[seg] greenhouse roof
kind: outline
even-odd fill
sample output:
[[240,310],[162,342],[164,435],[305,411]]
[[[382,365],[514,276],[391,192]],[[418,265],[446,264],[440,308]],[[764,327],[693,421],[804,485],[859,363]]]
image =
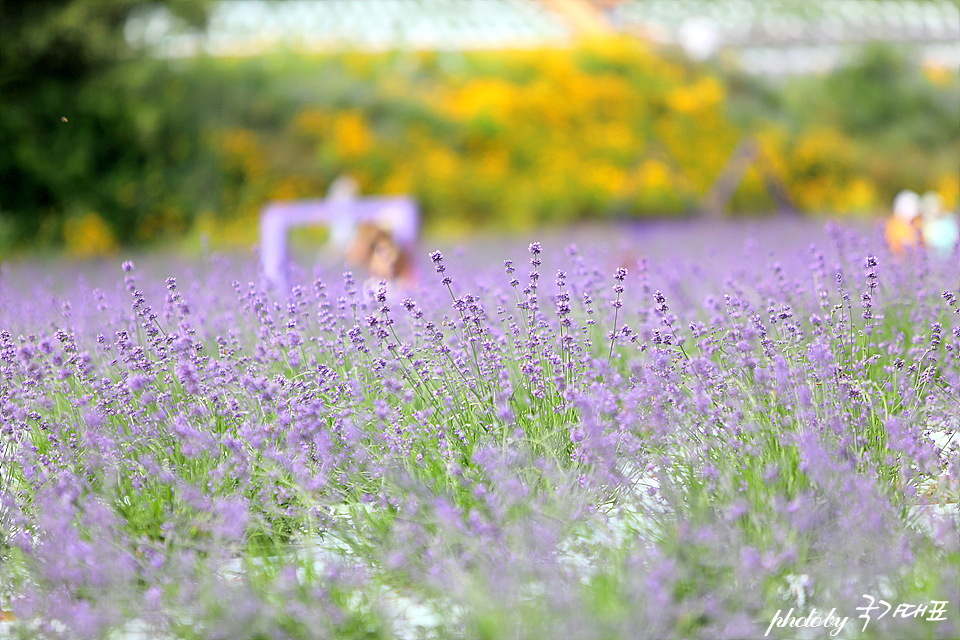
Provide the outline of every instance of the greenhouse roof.
[[281,49],[303,51],[417,49],[450,50],[491,49],[565,45],[585,29],[573,16],[592,12],[597,22],[610,31],[632,33],[662,44],[681,44],[693,57],[710,58],[723,50],[734,51],[746,71],[775,74],[823,71],[841,64],[848,48],[875,41],[915,47],[925,60],[950,67],[960,66],[960,7],[951,0],[628,0],[613,2],[576,0],[221,0],[213,5],[206,31],[189,28],[164,10],[151,9],[135,16],[127,25],[128,41],[153,48],[162,57],[179,57],[203,54],[218,56],[249,56]]

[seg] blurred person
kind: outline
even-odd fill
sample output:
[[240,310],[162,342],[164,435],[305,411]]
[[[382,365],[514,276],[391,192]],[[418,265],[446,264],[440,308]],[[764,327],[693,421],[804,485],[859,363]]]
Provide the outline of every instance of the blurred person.
[[382,206],[371,217],[359,215],[354,206],[358,201],[359,185],[353,177],[345,174],[335,179],[328,189],[325,201],[330,207],[329,213],[331,229],[330,246],[343,257],[349,267],[363,271],[367,275],[362,287],[366,293],[373,294],[381,280],[386,281],[389,289],[410,289],[416,280],[410,253],[410,238],[416,236],[415,224],[410,218],[409,211],[395,205]]
[[940,258],[947,258],[952,254],[960,235],[960,231],[956,218],[946,210],[942,196],[938,192],[927,191],[920,200],[921,224],[921,236],[924,244],[931,255]]
[[406,288],[416,283],[416,273],[410,256],[416,252],[419,223],[419,211],[414,201],[407,197],[359,198],[357,181],[348,176],[339,176],[331,185],[324,199],[268,203],[260,216],[260,250],[263,273],[268,280],[282,289],[286,288],[290,258],[288,248],[288,233],[291,229],[307,226],[326,226],[329,230],[329,240],[320,251],[332,252],[334,261],[344,260],[349,266],[365,271],[373,287],[381,280]]
[[888,246],[893,253],[899,255],[909,250],[919,248],[923,242],[920,229],[920,197],[916,192],[909,190],[902,190],[894,199],[892,216],[885,225],[885,236]]
[[415,280],[410,256],[397,242],[389,228],[375,220],[362,222],[357,225],[355,233],[346,250],[346,260],[348,265],[355,268],[361,268],[369,275],[364,289],[374,289],[380,280],[384,280],[390,285],[398,285],[402,288],[410,288]]
[[345,174],[335,179],[328,189],[325,201],[331,208],[331,225],[330,245],[343,256],[350,266],[364,269],[373,278],[392,281],[413,279],[408,255],[401,243],[402,228],[408,237],[412,231],[403,228],[410,226],[407,213],[392,206],[383,206],[372,218],[359,218],[351,206],[358,201],[359,185],[353,177]]

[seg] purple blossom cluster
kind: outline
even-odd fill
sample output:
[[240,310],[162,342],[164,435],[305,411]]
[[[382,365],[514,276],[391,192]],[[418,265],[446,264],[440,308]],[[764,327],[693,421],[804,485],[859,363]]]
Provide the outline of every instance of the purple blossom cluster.
[[267,287],[249,265],[213,255],[170,278],[124,262],[119,271],[80,275],[76,287],[44,282],[27,266],[0,272],[0,611],[10,637],[96,639],[144,628],[155,638],[690,638],[790,637],[795,629],[768,626],[778,611],[836,611],[855,619],[865,593],[892,602],[948,601],[954,613],[939,621],[902,617],[850,623],[847,637],[948,638],[960,636],[960,544],[958,540],[960,373],[960,269],[957,262],[888,254],[876,235],[831,226],[812,244],[776,240],[767,254],[756,241],[724,255],[675,246],[661,256],[597,243],[553,252],[536,241],[501,265],[484,256],[425,255],[426,283],[404,294],[383,283],[366,291],[353,276],[307,279],[287,292]]

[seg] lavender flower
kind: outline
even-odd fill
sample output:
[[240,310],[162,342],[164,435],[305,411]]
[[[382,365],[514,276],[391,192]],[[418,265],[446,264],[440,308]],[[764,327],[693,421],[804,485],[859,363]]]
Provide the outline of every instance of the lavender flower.
[[[466,250],[449,266],[438,251],[429,256],[442,281],[421,286],[394,316],[384,282],[364,294],[349,271],[340,282],[294,283],[288,295],[257,286],[256,264],[184,264],[169,278],[156,278],[151,264],[90,274],[54,294],[25,264],[0,271],[0,584],[0,610],[11,610],[23,636],[107,637],[132,623],[159,637],[186,633],[235,638],[394,637],[412,634],[413,619],[436,637],[761,637],[778,609],[813,607],[854,612],[866,591],[907,602],[957,599],[957,544],[951,511],[960,490],[953,435],[960,356],[955,274],[941,264],[892,258],[874,238],[832,228],[823,251],[794,229],[743,245],[739,226],[709,251],[709,266],[679,249],[682,242],[637,238],[638,292],[627,286],[627,269],[611,267],[608,245],[558,252],[530,243],[531,276],[521,285],[512,261],[490,266]],[[957,623],[887,618],[870,622],[878,637],[955,637]],[[542,267],[560,265],[549,295],[539,290]],[[454,289],[446,268],[466,273]],[[595,344],[594,331],[609,337],[611,345]]]

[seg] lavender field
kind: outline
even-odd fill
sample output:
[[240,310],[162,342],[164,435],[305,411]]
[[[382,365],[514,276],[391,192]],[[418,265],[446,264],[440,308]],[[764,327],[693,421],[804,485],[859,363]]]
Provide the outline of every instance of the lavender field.
[[135,256],[106,263],[4,264],[0,281],[0,638],[302,639],[329,638],[599,639],[680,638],[960,638],[960,455],[960,256],[889,255],[877,230],[788,220],[762,223],[662,224],[522,239],[484,239],[420,256],[420,285],[412,292],[371,284],[332,265],[303,266],[290,293],[264,285],[253,256],[208,255],[187,261]]

